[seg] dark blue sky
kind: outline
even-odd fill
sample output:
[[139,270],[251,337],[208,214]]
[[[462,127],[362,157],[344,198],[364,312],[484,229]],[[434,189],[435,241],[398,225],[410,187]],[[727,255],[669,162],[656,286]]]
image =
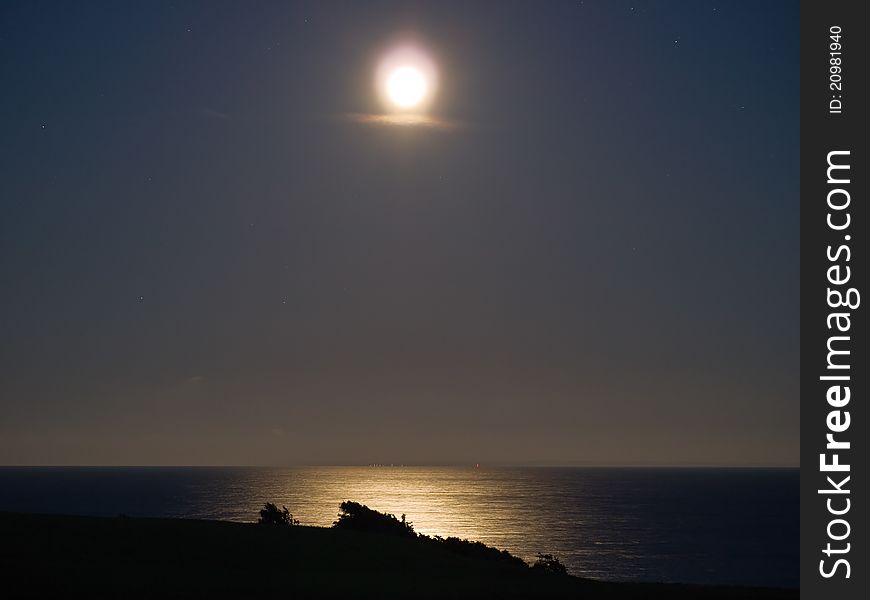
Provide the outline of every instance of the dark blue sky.
[[[0,464],[232,464],[474,462],[618,464],[798,464],[799,99],[798,2],[585,2],[7,2],[0,7],[0,337]],[[426,44],[441,73],[430,115],[451,127],[419,127],[360,122],[354,115],[382,112],[374,87],[374,65],[396,36],[411,35]]]

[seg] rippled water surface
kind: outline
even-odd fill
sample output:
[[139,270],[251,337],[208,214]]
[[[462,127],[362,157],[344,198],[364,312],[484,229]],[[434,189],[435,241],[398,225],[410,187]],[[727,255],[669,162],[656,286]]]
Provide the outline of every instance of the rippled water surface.
[[253,521],[265,500],[286,505],[303,524],[331,525],[341,500],[355,500],[381,511],[407,515],[417,531],[427,534],[468,538],[507,550],[528,560],[538,552],[556,553],[573,574],[613,580],[645,580],[798,587],[798,469],[664,469],[315,467],[303,468],[0,468],[0,510],[101,515],[161,516]]

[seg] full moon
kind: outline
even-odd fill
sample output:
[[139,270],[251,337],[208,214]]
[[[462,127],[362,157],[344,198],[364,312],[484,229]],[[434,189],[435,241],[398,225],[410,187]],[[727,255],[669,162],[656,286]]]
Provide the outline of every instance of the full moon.
[[390,100],[398,106],[402,108],[411,108],[419,105],[426,95],[427,89],[427,83],[424,76],[418,69],[409,66],[405,66],[396,69],[390,73],[387,82],[387,90]]
[[425,114],[431,109],[439,87],[439,76],[437,67],[434,61],[420,43],[407,40],[400,43],[395,43],[381,55],[376,68],[375,77],[376,90],[387,111],[397,117],[406,117],[411,114],[419,116]]

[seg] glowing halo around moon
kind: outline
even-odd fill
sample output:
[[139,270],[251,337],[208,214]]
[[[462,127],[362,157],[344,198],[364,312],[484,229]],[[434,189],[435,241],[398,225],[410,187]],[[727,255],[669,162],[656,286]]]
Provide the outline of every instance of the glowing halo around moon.
[[424,114],[430,106],[437,90],[438,76],[436,67],[425,51],[415,44],[407,43],[395,46],[384,54],[376,69],[376,86],[382,101],[390,112],[405,114]]

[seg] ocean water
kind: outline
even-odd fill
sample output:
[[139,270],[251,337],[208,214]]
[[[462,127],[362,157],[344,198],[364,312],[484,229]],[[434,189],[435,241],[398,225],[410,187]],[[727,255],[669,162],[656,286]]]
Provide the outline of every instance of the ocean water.
[[273,468],[34,468],[4,467],[0,469],[0,511],[191,518],[254,521],[264,501],[286,505],[303,524],[327,526],[336,519],[339,502],[352,499],[381,511],[407,515],[417,531],[431,535],[452,536],[478,540],[532,561],[538,551],[558,555],[572,574],[616,581],[646,581],[798,587],[799,503],[799,471],[795,469],[678,469],[347,467]]

